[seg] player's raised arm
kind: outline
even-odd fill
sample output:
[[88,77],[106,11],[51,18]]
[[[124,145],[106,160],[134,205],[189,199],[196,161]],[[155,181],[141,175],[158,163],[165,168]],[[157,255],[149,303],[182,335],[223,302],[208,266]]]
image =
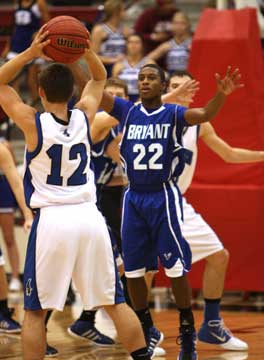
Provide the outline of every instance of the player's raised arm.
[[45,40],[48,33],[45,30],[45,25],[37,34],[35,38],[30,47],[0,67],[0,104],[4,110],[7,115],[25,132],[32,132],[32,125],[34,122],[34,115],[36,111],[35,109],[25,104],[17,93],[14,89],[7,85],[26,64],[34,59],[38,57],[43,56],[43,49],[51,40]]
[[105,68],[103,64],[95,52],[89,48],[84,51],[84,58],[86,62],[89,69],[90,77],[91,77],[84,88],[79,102],[74,106],[81,109],[87,114],[89,122],[91,124],[98,109],[101,101],[104,87],[106,82],[107,74]]
[[226,97],[238,89],[243,87],[244,85],[240,83],[241,75],[237,69],[231,73],[231,67],[229,66],[226,73],[225,78],[221,79],[219,74],[215,74],[217,85],[217,91],[214,97],[208,102],[206,106],[202,108],[198,108],[188,109],[185,113],[185,118],[186,122],[192,125],[198,124],[209,121],[216,115],[223,105],[225,101]]
[[264,151],[260,151],[237,148],[231,146],[218,136],[213,127],[210,123],[204,123],[201,127],[200,135],[201,139],[205,142],[208,147],[222,158],[225,162],[230,163],[246,163],[259,162],[264,161]]

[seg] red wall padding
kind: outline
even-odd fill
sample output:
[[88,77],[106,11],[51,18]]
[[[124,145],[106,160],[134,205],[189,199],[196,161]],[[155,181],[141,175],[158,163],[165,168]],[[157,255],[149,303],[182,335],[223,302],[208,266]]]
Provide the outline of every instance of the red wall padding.
[[[202,15],[196,31],[192,47],[190,62],[190,71],[201,83],[201,89],[193,106],[203,106],[214,93],[216,89],[214,74],[218,72],[223,75],[228,65],[240,68],[242,75],[242,79],[245,84],[245,88],[237,91],[228,98],[224,107],[212,122],[218,134],[226,140],[231,146],[260,150],[264,150],[264,70],[259,31],[254,9],[233,10],[219,11],[208,8]],[[230,252],[231,256],[226,283],[226,289],[264,290],[264,269],[263,264],[264,242],[264,167],[263,163],[247,165],[243,164],[226,164],[207,147],[203,144],[199,144],[199,154],[197,167],[193,184],[187,195],[188,200],[203,216],[214,229]],[[190,274],[191,283],[194,288],[201,288],[202,264],[196,264]],[[169,285],[163,274],[159,274],[156,282],[157,286]]]

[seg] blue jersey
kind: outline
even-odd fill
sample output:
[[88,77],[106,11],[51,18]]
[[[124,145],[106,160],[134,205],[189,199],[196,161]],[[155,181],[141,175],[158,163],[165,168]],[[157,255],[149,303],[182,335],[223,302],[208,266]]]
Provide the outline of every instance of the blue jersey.
[[124,126],[123,137],[120,150],[121,156],[130,184],[131,189],[143,191],[150,191],[160,188],[165,183],[171,179],[177,178],[183,172],[185,161],[184,150],[182,146],[182,134],[184,126],[190,126],[186,123],[184,115],[186,108],[178,105],[165,104],[154,110],[146,110],[142,104],[135,105],[131,102],[116,97],[111,115],[118,119]]
[[92,146],[92,160],[94,168],[95,180],[97,185],[105,185],[110,181],[115,169],[117,165],[112,159],[105,155],[105,152],[108,145],[118,134],[118,127],[110,129],[111,130],[105,139]]
[[32,39],[33,35],[40,27],[40,23],[41,15],[37,4],[35,0],[33,0],[31,4],[27,7],[23,7],[20,0],[17,8],[14,14],[15,20],[14,18],[15,26],[14,32],[11,38],[11,43],[10,50],[17,53],[20,53],[30,46]]

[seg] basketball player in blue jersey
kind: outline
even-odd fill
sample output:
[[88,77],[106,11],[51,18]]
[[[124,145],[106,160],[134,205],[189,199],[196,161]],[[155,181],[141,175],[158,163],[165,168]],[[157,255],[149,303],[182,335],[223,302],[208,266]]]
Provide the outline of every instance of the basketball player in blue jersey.
[[191,296],[186,274],[191,268],[191,252],[188,244],[181,234],[180,225],[182,221],[182,199],[176,184],[176,178],[182,173],[185,163],[185,152],[182,146],[182,134],[184,127],[210,121],[220,109],[224,103],[227,96],[244,85],[239,84],[240,75],[237,68],[232,74],[229,67],[223,80],[216,74],[217,86],[217,93],[204,108],[187,109],[178,105],[162,104],[161,95],[165,88],[165,74],[158,66],[150,64],[141,68],[138,79],[139,92],[142,103],[138,105],[112,96],[105,91],[100,107],[120,121],[124,128],[120,151],[129,182],[129,186],[124,197],[122,223],[122,239],[125,273],[127,278],[130,297],[134,308],[142,324],[150,353],[152,354],[155,346],[162,341],[164,335],[155,328],[148,308],[147,297],[147,289],[144,278],[145,272],[158,261],[158,257],[171,281],[172,289],[180,315],[180,335],[181,349],[178,360],[197,360],[197,355],[195,345],[196,336],[193,316],[191,308]]
[[[229,254],[212,229],[183,197],[183,205],[184,221],[181,228],[183,236],[189,244],[192,252],[192,263],[205,259],[206,263],[203,279],[203,294],[205,302],[204,319],[203,324],[198,334],[198,339],[203,342],[218,345],[226,350],[248,350],[247,344],[233,336],[224,325],[219,313],[220,309],[220,302],[224,287],[224,281],[229,258]],[[213,152],[220,156],[223,160],[229,163],[250,163],[264,161],[264,151],[255,151],[237,148],[233,148],[217,135],[213,127],[210,123],[202,123],[204,124],[186,128],[183,137],[183,145],[188,151],[188,160],[184,170],[178,179],[177,183],[182,195],[186,192],[191,183],[195,170],[198,152],[197,143],[199,137]],[[172,74],[169,83],[168,91],[172,91],[193,77],[188,72],[180,71]],[[181,105],[189,107],[188,101]]]
[[[41,21],[46,22],[48,21],[50,17],[46,0],[15,0],[16,8],[14,12],[14,29],[10,40],[7,44],[1,56],[9,60],[29,47],[35,34],[39,29],[41,25]],[[33,103],[38,98],[37,83],[37,73],[39,70],[39,65],[44,63],[42,58],[41,60],[37,60],[28,67],[28,85]],[[17,81],[12,85],[18,87]]]
[[[25,360],[44,359],[46,340],[44,321],[47,309],[63,310],[71,278],[73,278],[86,310],[103,306],[114,321],[121,341],[134,359],[150,360],[140,323],[135,314],[125,303],[114,261],[110,240],[105,221],[95,205],[92,192],[88,181],[90,157],[89,127],[92,122],[101,100],[106,78],[106,72],[102,63],[93,51],[88,47],[84,52],[84,58],[89,68],[91,77],[84,89],[80,100],[72,111],[68,111],[67,104],[72,95],[74,84],[72,73],[65,65],[53,63],[39,74],[39,92],[45,112],[39,115],[34,108],[25,104],[14,90],[7,85],[16,73],[21,70],[26,63],[44,54],[42,50],[50,41],[45,39],[48,34],[44,26],[37,35],[29,48],[5,64],[0,69],[0,104],[4,110],[24,132],[27,148],[25,156],[26,166],[24,181],[25,193],[27,202],[36,214],[29,238],[24,275],[25,292],[24,297],[25,316],[23,326],[22,346]],[[97,259],[103,259],[104,267]]]
[[[27,208],[25,201],[23,189],[23,184],[21,179],[17,171],[14,161],[10,152],[5,145],[0,143],[0,167],[3,172],[6,176],[11,188],[12,189],[23,214],[25,220],[24,225],[24,230],[27,231],[29,230],[32,224],[33,218],[32,213],[29,208]],[[12,334],[21,332],[21,327],[19,323],[13,319],[12,315],[12,311],[8,309],[7,296],[8,293],[6,276],[4,266],[5,262],[0,247],[0,333],[7,333]]]

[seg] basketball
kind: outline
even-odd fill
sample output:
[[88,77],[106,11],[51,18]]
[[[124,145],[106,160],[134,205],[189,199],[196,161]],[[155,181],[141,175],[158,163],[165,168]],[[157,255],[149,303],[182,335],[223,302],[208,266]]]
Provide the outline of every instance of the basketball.
[[49,32],[47,39],[50,39],[51,41],[44,49],[44,54],[50,58],[57,62],[65,63],[65,64],[74,62],[80,58],[84,52],[84,50],[87,46],[87,40],[89,37],[87,30],[83,24],[77,19],[73,17],[69,16],[59,16],[52,19],[47,23],[46,28]]

